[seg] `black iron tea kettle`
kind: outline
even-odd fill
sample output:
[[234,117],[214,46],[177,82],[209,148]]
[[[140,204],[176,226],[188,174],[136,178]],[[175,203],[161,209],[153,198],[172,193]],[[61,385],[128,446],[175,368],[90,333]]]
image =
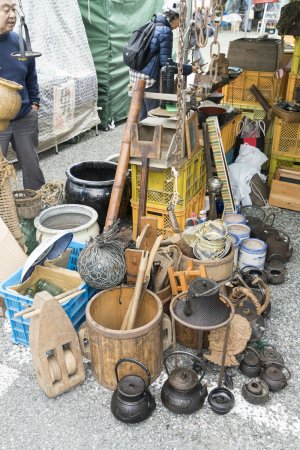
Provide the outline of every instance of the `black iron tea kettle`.
[[251,347],[247,347],[244,357],[239,366],[239,370],[245,375],[251,378],[259,376],[259,375],[261,371],[261,363],[259,355],[256,351],[256,350]]
[[[189,352],[181,351],[176,351],[164,358],[164,363],[168,378],[162,387],[161,396],[162,403],[171,411],[178,414],[190,414],[196,412],[203,406],[207,393],[207,386],[200,383],[205,373],[204,365],[201,360]],[[198,374],[191,368],[181,367],[177,367],[170,372],[169,371],[166,363],[169,358],[178,355],[185,355],[190,357],[197,361],[197,367],[202,367],[202,374],[200,378],[198,378]]]
[[[273,362],[268,364],[267,365],[259,377],[268,385],[270,391],[277,391],[281,390],[287,386],[287,382],[291,377],[291,373],[289,369],[285,365]],[[287,378],[282,370],[286,370],[288,374]]]
[[[137,423],[143,421],[149,417],[156,407],[155,399],[154,398],[148,389],[150,384],[151,376],[149,369],[140,362],[131,358],[122,358],[116,363],[115,370],[117,383],[117,387],[113,394],[111,402],[111,409],[114,416],[119,420],[126,423]],[[130,374],[125,376],[119,381],[118,368],[124,362],[134,363],[143,369],[147,375],[147,385],[143,378],[137,375]]]

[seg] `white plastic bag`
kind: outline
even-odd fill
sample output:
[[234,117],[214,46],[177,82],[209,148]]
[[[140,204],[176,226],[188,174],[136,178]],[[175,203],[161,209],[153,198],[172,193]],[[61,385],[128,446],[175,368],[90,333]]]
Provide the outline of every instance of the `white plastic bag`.
[[267,156],[263,153],[257,148],[246,143],[247,144],[243,144],[240,146],[239,155],[234,162],[239,163],[245,163],[250,165],[260,171],[262,165],[268,160]]

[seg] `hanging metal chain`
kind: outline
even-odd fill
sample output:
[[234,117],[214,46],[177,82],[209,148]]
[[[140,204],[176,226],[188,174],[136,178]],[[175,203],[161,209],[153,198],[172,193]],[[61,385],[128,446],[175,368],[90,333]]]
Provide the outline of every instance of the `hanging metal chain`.
[[[220,52],[220,44],[218,38],[219,26],[221,25],[223,17],[223,7],[220,0],[215,0],[215,4],[213,8],[213,20],[215,29],[214,32],[214,38],[210,46],[210,56],[211,60],[210,65],[210,76],[213,82],[215,82],[217,78],[218,72],[218,63]],[[213,75],[213,69],[214,71],[214,78]]]
[[[209,7],[205,5],[205,0],[202,0],[202,4],[201,7],[197,7],[197,0],[194,0],[195,20],[195,35],[197,46],[198,48],[202,48],[206,46],[208,42],[209,35],[208,28],[209,15],[211,8],[211,1]],[[206,30],[206,35],[205,33]]]
[[183,140],[183,133],[184,117],[185,103],[184,86],[183,71],[184,49],[184,29],[185,25],[186,5],[186,0],[181,0],[180,3],[179,28],[178,53],[178,58],[177,93],[177,110],[176,137],[175,136],[176,143],[174,157],[175,155],[175,167],[178,171],[179,166],[179,162],[182,156]]

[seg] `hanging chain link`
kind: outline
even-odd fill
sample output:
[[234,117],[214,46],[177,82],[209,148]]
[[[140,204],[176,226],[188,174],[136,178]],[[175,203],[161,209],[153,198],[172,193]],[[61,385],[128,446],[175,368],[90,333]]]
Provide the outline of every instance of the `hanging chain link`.
[[183,131],[184,123],[185,99],[184,84],[183,73],[184,51],[184,34],[186,11],[186,0],[181,0],[180,4],[179,23],[178,53],[178,61],[177,65],[178,69],[177,78],[177,104],[175,146],[174,158],[175,157],[174,167],[172,167],[172,176],[174,177],[173,192],[169,204],[169,208],[175,208],[176,204],[180,201],[178,193],[178,182],[180,161],[182,157],[182,151],[184,140]]
[[183,145],[183,136],[184,114],[185,106],[184,85],[183,72],[184,50],[184,38],[183,40],[185,23],[186,7],[186,0],[181,0],[180,4],[179,27],[178,54],[178,65],[177,84],[177,113],[176,134],[175,159],[175,167],[178,171],[179,163],[181,158]]
[[[218,62],[220,54],[220,44],[218,38],[219,28],[222,22],[223,16],[223,7],[220,0],[215,0],[215,4],[213,8],[213,17],[214,27],[215,27],[213,40],[210,46],[210,56],[211,60],[209,68],[210,72],[210,76],[213,82],[215,82],[217,78],[218,72]],[[214,76],[212,75],[214,70]]]
[[201,6],[197,7],[197,0],[194,0],[195,20],[195,34],[197,46],[198,48],[202,48],[206,46],[208,42],[209,35],[208,28],[209,15],[211,8],[211,0],[209,6],[205,6],[205,0],[202,0]]

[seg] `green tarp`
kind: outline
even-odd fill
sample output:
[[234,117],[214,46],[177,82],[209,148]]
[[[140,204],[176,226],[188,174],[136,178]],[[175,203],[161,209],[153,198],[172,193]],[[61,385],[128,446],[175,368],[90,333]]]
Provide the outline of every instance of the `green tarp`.
[[98,91],[99,95],[98,106],[102,107],[102,111],[99,111],[102,123],[102,127],[106,129],[111,122],[117,122],[127,117],[130,101],[128,97],[127,87],[129,79],[128,72],[128,67],[123,63],[122,50],[131,35],[132,31],[140,26],[152,17],[154,13],[161,10],[164,0],[78,0],[92,54],[97,72],[98,82]]

